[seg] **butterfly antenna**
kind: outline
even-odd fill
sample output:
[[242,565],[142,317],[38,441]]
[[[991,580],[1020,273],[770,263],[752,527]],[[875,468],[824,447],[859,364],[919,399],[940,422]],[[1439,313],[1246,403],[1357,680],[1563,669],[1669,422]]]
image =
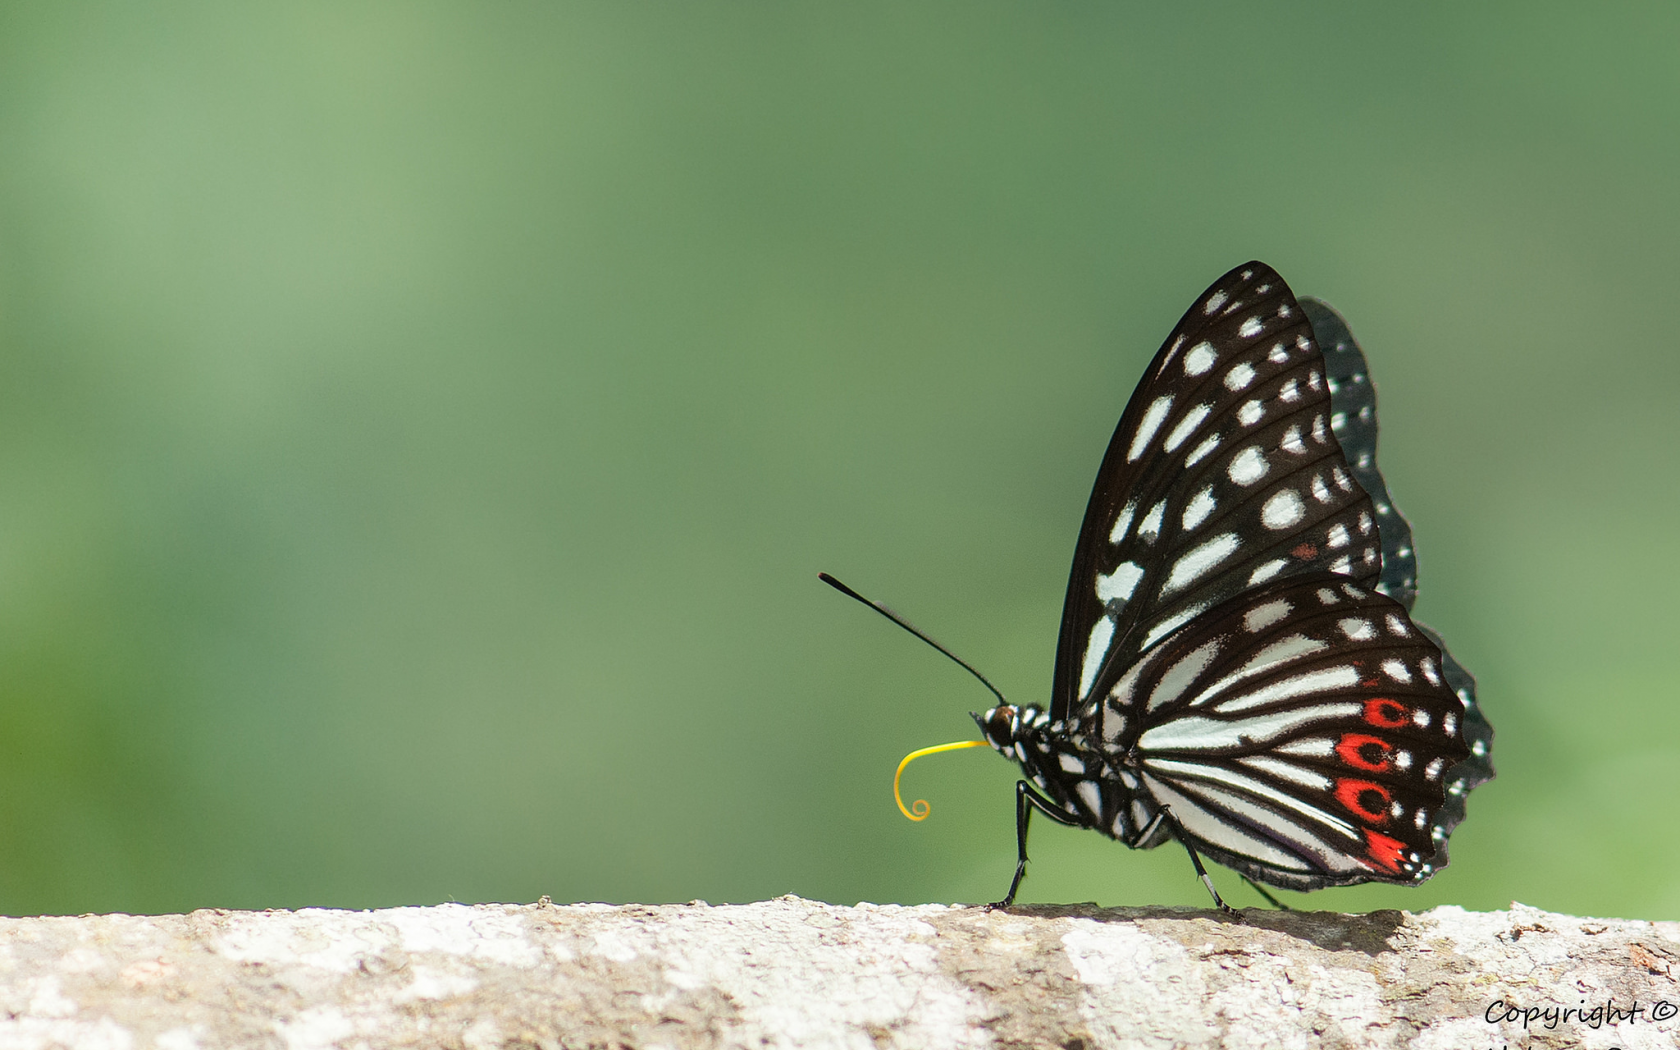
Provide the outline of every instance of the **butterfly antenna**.
[[1007,699],[987,678],[971,665],[886,606],[865,597],[826,572],[819,572],[819,579],[842,593],[871,608],[935,649],[963,668],[997,697],[1000,703],[1007,705]]

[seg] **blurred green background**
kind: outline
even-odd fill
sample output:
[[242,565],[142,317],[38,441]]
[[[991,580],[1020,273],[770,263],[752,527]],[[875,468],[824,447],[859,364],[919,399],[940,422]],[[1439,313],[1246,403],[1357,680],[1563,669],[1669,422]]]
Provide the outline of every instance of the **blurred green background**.
[[[937,4],[6,4],[0,8],[0,912],[21,913],[511,900],[741,901],[789,892],[836,901],[994,900],[1013,864],[1012,767],[982,751],[924,760],[906,778],[934,818],[912,826],[891,806],[890,772],[907,750],[968,736],[988,697],[954,667],[816,581],[823,568],[909,614],[1024,702],[1045,698],[1072,542],[1101,452],[1142,367],[1192,298],[1227,267],[1256,256],[1343,311],[1371,357],[1382,395],[1384,472],[1419,534],[1421,614],[1479,676],[1500,778],[1474,795],[1448,870],[1421,890],[1363,887],[1289,899],[1332,909],[1524,903],[1588,915],[1680,916],[1680,684],[1676,684],[1680,226],[1680,9],[1670,5],[1154,5],[965,2]],[[1181,850],[1140,851],[1043,822],[1022,901],[1205,904]],[[1258,900],[1227,871],[1215,876],[1239,905]]]

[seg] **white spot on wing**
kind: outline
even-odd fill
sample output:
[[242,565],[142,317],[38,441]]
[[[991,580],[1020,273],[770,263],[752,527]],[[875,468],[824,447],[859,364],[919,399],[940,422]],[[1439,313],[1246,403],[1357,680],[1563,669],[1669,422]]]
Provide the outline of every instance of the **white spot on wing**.
[[1222,562],[1238,549],[1240,543],[1235,533],[1223,533],[1191,549],[1178,559],[1161,589],[1162,597],[1183,588]]
[[1317,738],[1306,738],[1290,742],[1279,746],[1274,749],[1276,753],[1304,757],[1317,757],[1326,758],[1335,754],[1335,740],[1319,737]]
[[1326,791],[1332,786],[1330,778],[1297,765],[1271,757],[1257,755],[1238,758],[1240,763],[1254,769],[1290,783],[1320,791]]
[[1281,680],[1249,693],[1239,695],[1216,705],[1214,709],[1223,713],[1231,713],[1278,701],[1319,693],[1351,689],[1359,684],[1358,670],[1352,666],[1340,666],[1308,673]]
[[1268,467],[1264,457],[1257,448],[1251,446],[1244,449],[1234,457],[1227,469],[1228,475],[1232,481],[1244,486],[1252,485],[1267,474]]
[[1252,608],[1244,616],[1244,627],[1250,633],[1257,633],[1287,617],[1292,607],[1286,600],[1278,599]]
[[1084,657],[1078,694],[1080,699],[1084,699],[1089,693],[1096,675],[1099,671],[1114,634],[1115,623],[1112,618],[1105,616],[1093,626]]
[[1203,404],[1192,408],[1169,434],[1164,443],[1165,450],[1169,452],[1176,450],[1188,437],[1192,435],[1211,411],[1211,406]]
[[1075,756],[1064,752],[1058,755],[1058,762],[1064,772],[1080,776],[1085,775],[1085,763]]
[[1203,489],[1194,496],[1186,506],[1181,519],[1183,530],[1190,531],[1197,527],[1218,507],[1212,495],[1211,487]]
[[1290,426],[1280,441],[1280,449],[1293,454],[1302,454],[1307,451],[1298,426]]
[[1251,399],[1239,407],[1237,414],[1239,422],[1246,426],[1251,426],[1260,420],[1263,416],[1264,412],[1262,403],[1258,400]]
[[1078,783],[1076,790],[1080,798],[1085,804],[1090,814],[1095,817],[1100,818],[1102,813],[1102,804],[1100,790],[1096,784],[1089,780],[1083,780]]
[[1097,576],[1095,584],[1096,593],[1100,600],[1106,603],[1118,600],[1123,602],[1129,600],[1133,593],[1137,584],[1144,574],[1144,570],[1133,561],[1122,562],[1111,574]]
[[1409,683],[1412,675],[1403,662],[1397,659],[1391,659],[1382,662],[1382,670],[1391,678],[1402,683]]
[[1116,544],[1122,541],[1129,530],[1136,508],[1136,503],[1135,499],[1125,505],[1110,532],[1109,539],[1110,544]]
[[1328,546],[1333,549],[1346,546],[1350,541],[1350,536],[1345,526],[1338,523],[1328,531]]
[[1320,720],[1344,719],[1362,712],[1361,703],[1341,702],[1283,710],[1252,718],[1232,721],[1191,715],[1169,720],[1144,732],[1138,740],[1138,748],[1150,750],[1206,750],[1264,744],[1297,728]]
[[1220,444],[1220,435],[1212,434],[1201,442],[1187,457],[1185,463],[1186,467],[1194,465],[1215,449]]
[[1224,382],[1228,389],[1235,391],[1246,388],[1253,380],[1256,374],[1255,369],[1245,362],[1236,365],[1229,370],[1225,378]]
[[1300,497],[1293,489],[1281,489],[1268,498],[1262,508],[1261,515],[1263,524],[1269,529],[1280,530],[1289,528],[1299,523],[1304,517],[1305,507]]
[[1300,398],[1299,384],[1297,380],[1291,379],[1281,388],[1278,395],[1280,399],[1286,402],[1294,402]]
[[1204,306],[1204,314],[1211,316],[1228,300],[1228,295],[1224,290],[1219,290],[1210,295]]
[[1163,358],[1161,367],[1157,374],[1163,374],[1168,366],[1172,363],[1185,341],[1185,336],[1182,334],[1176,336],[1171,348]]
[[1220,647],[1220,642],[1216,639],[1200,646],[1182,658],[1164,673],[1149,698],[1146,709],[1152,711],[1176,701],[1183,693],[1207,667],[1218,654]]
[[1274,669],[1299,657],[1312,654],[1328,648],[1328,644],[1303,634],[1294,634],[1267,645],[1254,655],[1238,672],[1241,677]]
[[1172,405],[1173,397],[1168,395],[1157,398],[1146,411],[1143,418],[1140,422],[1132,443],[1128,451],[1127,462],[1134,462],[1141,457],[1144,450],[1164,420]]
[[1184,361],[1184,371],[1191,376],[1200,376],[1210,370],[1218,357],[1210,344],[1204,341],[1193,347],[1186,355]]
[[1205,605],[1197,604],[1183,610],[1157,623],[1147,634],[1141,647],[1146,650],[1155,644],[1158,640],[1174,631],[1204,610]]
[[1248,583],[1251,587],[1275,577],[1287,564],[1286,559],[1273,559],[1262,564],[1254,569],[1250,576]]
[[1369,640],[1377,636],[1374,626],[1370,621],[1356,617],[1349,617],[1339,621],[1338,625],[1345,636],[1352,641],[1360,641]]
[[1164,499],[1155,504],[1146,515],[1139,527],[1139,536],[1152,544],[1159,535],[1166,501]]
[[1260,333],[1263,328],[1263,323],[1258,316],[1246,319],[1241,325],[1239,329],[1239,335],[1246,338],[1250,338]]

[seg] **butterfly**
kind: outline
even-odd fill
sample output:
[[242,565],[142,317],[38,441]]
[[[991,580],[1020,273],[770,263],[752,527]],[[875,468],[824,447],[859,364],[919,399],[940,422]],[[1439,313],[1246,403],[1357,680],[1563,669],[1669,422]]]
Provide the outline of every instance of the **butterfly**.
[[1322,301],[1296,298],[1274,269],[1254,261],[1229,271],[1195,300],[1154,358],[1133,393],[1100,465],[1075,548],[1047,706],[1003,703],[974,716],[988,745],[1021,765],[1016,794],[1018,864],[1001,908],[1013,903],[1026,869],[1028,827],[1034,811],[1060,824],[1096,830],[1135,849],[1181,842],[1218,907],[1227,907],[1206,873],[1203,855],[1253,882],[1299,890],[1373,882],[1419,884],[1448,863],[1447,838],[1464,817],[1467,792],[1492,778],[1491,728],[1476,701],[1474,680],[1434,633],[1409,617],[1418,586],[1410,526],[1395,508],[1376,464],[1377,410],[1365,358],[1341,317]]

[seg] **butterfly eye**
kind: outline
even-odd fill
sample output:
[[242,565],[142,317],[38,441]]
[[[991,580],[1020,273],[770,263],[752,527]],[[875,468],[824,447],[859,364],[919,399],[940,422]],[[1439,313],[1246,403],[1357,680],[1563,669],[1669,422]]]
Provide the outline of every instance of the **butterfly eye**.
[[999,747],[1006,747],[1013,741],[1016,710],[1011,706],[1003,705],[993,709],[986,715],[984,731],[989,740]]

